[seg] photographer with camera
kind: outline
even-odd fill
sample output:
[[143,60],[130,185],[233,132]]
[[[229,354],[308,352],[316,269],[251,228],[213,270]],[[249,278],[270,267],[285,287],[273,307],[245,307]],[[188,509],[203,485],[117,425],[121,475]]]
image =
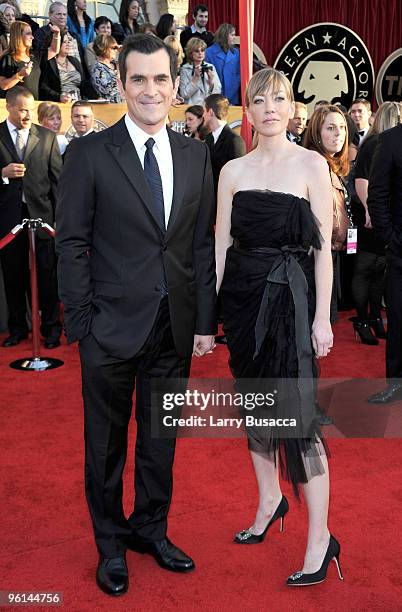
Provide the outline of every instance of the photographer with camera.
[[180,94],[184,100],[185,104],[195,105],[196,104],[203,104],[206,97],[212,94],[217,94],[221,93],[221,83],[214,66],[205,62],[205,50],[207,46],[201,39],[193,37],[188,42],[186,48],[186,54],[187,62],[182,67],[180,71],[180,83],[179,88]]

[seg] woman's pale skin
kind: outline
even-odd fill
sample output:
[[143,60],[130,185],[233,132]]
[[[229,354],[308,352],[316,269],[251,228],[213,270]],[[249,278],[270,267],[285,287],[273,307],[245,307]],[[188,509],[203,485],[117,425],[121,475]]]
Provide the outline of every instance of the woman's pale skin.
[[197,116],[190,112],[186,112],[185,114],[186,122],[186,126],[187,128],[192,134],[196,132],[202,122],[202,118],[197,117]]
[[[216,235],[217,289],[219,291],[223,277],[227,249],[232,245],[231,226],[232,201],[235,193],[242,190],[267,190],[292,194],[309,201],[312,212],[317,219],[322,239],[322,250],[314,250],[315,262],[316,308],[311,334],[313,348],[318,359],[327,356],[333,344],[333,336],[329,319],[329,312],[332,283],[331,237],[332,229],[332,190],[327,163],[321,155],[290,143],[286,138],[286,126],[294,111],[294,105],[287,96],[285,89],[281,87],[277,92],[269,90],[253,99],[247,111],[247,118],[258,134],[258,146],[246,156],[228,162],[221,172],[218,190],[218,205]],[[327,525],[329,489],[328,464],[321,443],[323,474],[312,477],[302,486],[309,513],[309,524],[307,545],[302,572],[313,573],[320,569],[329,541],[329,533]],[[279,483],[279,474],[272,455],[264,455],[251,452],[259,489],[259,503],[251,534],[261,534],[282,499],[282,494]]]
[[56,113],[48,117],[45,117],[42,122],[42,126],[58,134],[62,123],[61,115],[60,115]]
[[111,36],[112,30],[111,23],[109,22],[105,23],[102,23],[97,30],[95,30],[98,35],[101,34],[105,34]]
[[139,4],[137,0],[133,0],[133,2],[129,5],[128,12],[127,21],[132,30],[133,28],[133,21],[137,19],[139,14]]

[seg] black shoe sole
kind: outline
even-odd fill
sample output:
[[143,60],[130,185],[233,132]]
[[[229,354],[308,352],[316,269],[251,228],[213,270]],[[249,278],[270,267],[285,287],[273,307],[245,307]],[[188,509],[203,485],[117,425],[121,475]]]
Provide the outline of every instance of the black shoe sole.
[[96,582],[98,587],[106,594],[113,597],[118,597],[124,595],[128,590],[128,582],[125,589],[121,591],[115,592],[111,591],[97,579]]

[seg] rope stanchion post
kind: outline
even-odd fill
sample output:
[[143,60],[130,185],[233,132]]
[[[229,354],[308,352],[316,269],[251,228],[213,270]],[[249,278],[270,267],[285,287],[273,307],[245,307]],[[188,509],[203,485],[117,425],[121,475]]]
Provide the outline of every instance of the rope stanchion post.
[[21,225],[16,226],[0,243],[0,249],[13,240],[25,226],[28,230],[29,245],[30,280],[31,284],[31,308],[32,330],[32,357],[16,360],[10,363],[10,367],[14,369],[26,371],[43,371],[60,367],[64,362],[58,359],[45,357],[40,357],[40,322],[38,292],[37,266],[36,253],[36,234],[39,229],[43,229],[54,238],[55,232],[48,224],[42,222],[42,219],[24,219]]

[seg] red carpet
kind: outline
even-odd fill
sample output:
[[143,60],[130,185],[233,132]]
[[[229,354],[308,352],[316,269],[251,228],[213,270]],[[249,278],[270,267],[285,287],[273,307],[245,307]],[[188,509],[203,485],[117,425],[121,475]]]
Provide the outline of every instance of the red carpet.
[[[2,397],[0,416],[1,490],[0,524],[1,528],[0,591],[63,591],[64,609],[69,611],[128,610],[140,611],[243,610],[285,612],[292,610],[315,611],[394,612],[402,610],[401,558],[402,446],[400,439],[330,439],[332,489],[330,527],[342,544],[341,560],[345,581],[338,580],[334,564],[330,565],[328,581],[316,587],[292,590],[284,585],[286,577],[301,566],[306,535],[306,508],[294,499],[288,485],[283,485],[291,506],[282,535],[275,526],[260,546],[242,547],[231,543],[233,533],[251,524],[257,499],[256,486],[244,440],[179,439],[176,458],[174,497],[170,517],[170,537],[194,557],[198,568],[191,574],[182,576],[163,571],[151,558],[129,552],[127,556],[131,582],[128,594],[116,601],[99,592],[94,580],[97,559],[83,492],[83,468],[82,413],[77,348],[65,346],[46,353],[65,360],[64,367],[45,373],[22,373],[7,368],[11,360],[31,354],[28,341],[14,349],[0,349],[0,374]],[[322,363],[322,376],[341,377],[384,377],[384,341],[377,347],[365,347],[354,340],[350,324],[344,317],[336,327],[336,344],[331,356]],[[218,346],[214,354],[193,362],[193,376],[228,376],[226,347]],[[126,509],[132,505],[131,479],[126,479]],[[134,433],[132,429],[127,475],[131,475]],[[395,414],[402,410],[401,404],[395,404]]]

